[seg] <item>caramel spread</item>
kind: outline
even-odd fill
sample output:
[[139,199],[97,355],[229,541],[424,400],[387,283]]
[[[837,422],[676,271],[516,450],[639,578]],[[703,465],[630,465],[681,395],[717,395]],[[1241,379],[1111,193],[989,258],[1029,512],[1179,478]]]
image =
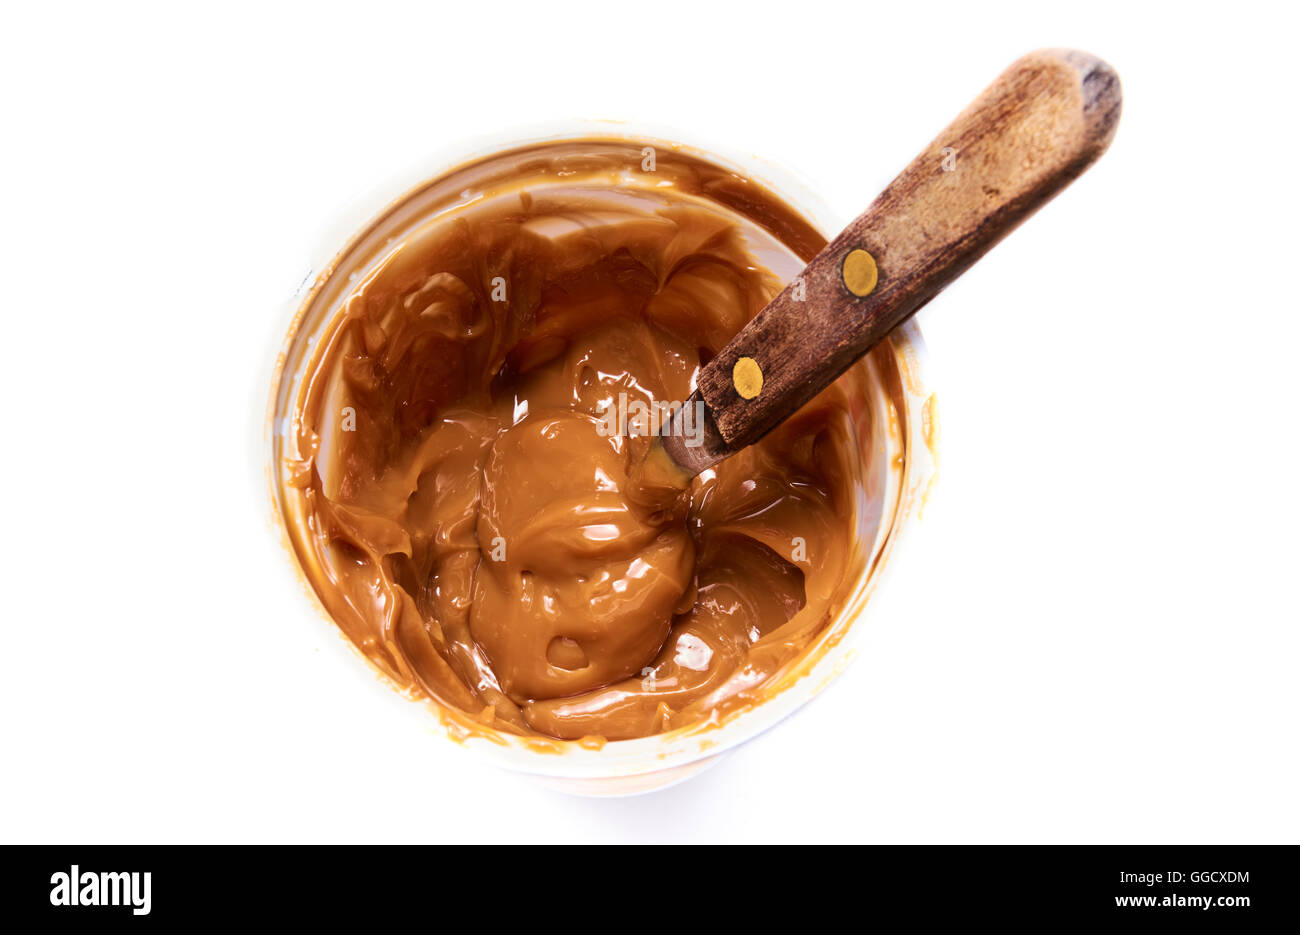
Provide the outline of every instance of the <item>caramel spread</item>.
[[608,139],[544,144],[470,164],[402,200],[343,252],[306,304],[297,339],[309,341],[296,394],[287,403],[280,471],[283,510],[300,562],[324,605],[347,636],[391,679],[488,729],[565,739],[638,737],[713,720],[757,702],[825,630],[864,568],[858,544],[865,500],[859,463],[862,430],[852,413],[873,390],[867,365],[852,371],[758,444],[701,475],[672,503],[635,497],[628,474],[649,445],[647,411],[688,398],[697,372],[823,244],[811,226],[758,185],[672,148],[648,156],[643,146]]

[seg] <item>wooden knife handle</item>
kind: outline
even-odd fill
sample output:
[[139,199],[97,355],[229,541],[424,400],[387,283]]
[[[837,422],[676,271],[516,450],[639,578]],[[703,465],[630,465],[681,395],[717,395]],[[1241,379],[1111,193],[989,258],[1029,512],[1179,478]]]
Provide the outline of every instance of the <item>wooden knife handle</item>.
[[696,461],[696,470],[754,442],[797,410],[1087,168],[1110,144],[1120,115],[1121,94],[1118,76],[1104,61],[1074,50],[1043,50],[1020,58],[960,114],[902,173],[703,369],[699,375],[697,395],[705,401],[712,423],[707,450],[672,448],[674,458]]

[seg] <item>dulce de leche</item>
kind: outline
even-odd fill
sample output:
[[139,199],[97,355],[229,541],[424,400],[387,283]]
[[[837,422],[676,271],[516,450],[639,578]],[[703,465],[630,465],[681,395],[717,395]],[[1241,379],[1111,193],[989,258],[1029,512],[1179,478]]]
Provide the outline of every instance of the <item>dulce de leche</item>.
[[433,701],[461,727],[596,743],[715,723],[765,700],[818,641],[865,571],[859,540],[873,494],[862,482],[863,424],[854,415],[887,388],[856,367],[760,442],[704,473],[673,503],[636,497],[628,472],[645,452],[659,416],[689,397],[699,370],[823,246],[823,238],[795,211],[751,180],[685,152],[615,140],[581,140],[535,145],[469,164],[406,196],[351,243],[318,281],[290,338],[300,346],[300,377],[281,404],[284,441],[276,467],[281,508],[298,559],[319,599],[349,640],[400,688]]

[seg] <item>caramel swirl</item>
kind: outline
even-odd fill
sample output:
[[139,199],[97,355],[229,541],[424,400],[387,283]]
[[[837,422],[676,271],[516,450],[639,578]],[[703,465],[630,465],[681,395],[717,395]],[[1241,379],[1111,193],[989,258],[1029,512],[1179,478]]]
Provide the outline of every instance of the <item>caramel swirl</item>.
[[642,147],[614,141],[578,141],[526,149],[465,167],[391,210],[344,253],[311,300],[319,335],[293,406],[292,441],[280,465],[290,534],[313,586],[346,635],[393,680],[493,729],[561,738],[629,739],[706,721],[753,703],[822,633],[861,571],[854,524],[861,499],[851,409],[865,382],[852,372],[758,444],[699,476],[678,501],[658,510],[631,494],[628,469],[646,452],[648,425],[634,420],[611,433],[611,413],[659,411],[690,396],[699,370],[822,244],[807,223],[759,186],[692,156],[661,151],[654,173],[640,170]]

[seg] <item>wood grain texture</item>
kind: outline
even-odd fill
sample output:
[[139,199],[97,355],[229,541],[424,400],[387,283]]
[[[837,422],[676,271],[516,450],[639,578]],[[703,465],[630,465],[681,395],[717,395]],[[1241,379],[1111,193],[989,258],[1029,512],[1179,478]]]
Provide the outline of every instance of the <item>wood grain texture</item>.
[[[1118,77],[1103,61],[1074,50],[1043,50],[1020,58],[951,123],[802,273],[806,298],[799,302],[792,282],[701,371],[696,395],[706,402],[711,423],[705,446],[689,451],[670,437],[672,423],[665,427],[664,446],[695,472],[752,443],[797,410],[1087,168],[1109,146],[1119,118],[1121,95]],[[858,247],[875,257],[879,280],[868,296],[856,297],[844,284],[840,269],[845,256]],[[753,357],[762,369],[763,389],[754,399],[742,399],[733,383],[733,368],[740,357]]]

